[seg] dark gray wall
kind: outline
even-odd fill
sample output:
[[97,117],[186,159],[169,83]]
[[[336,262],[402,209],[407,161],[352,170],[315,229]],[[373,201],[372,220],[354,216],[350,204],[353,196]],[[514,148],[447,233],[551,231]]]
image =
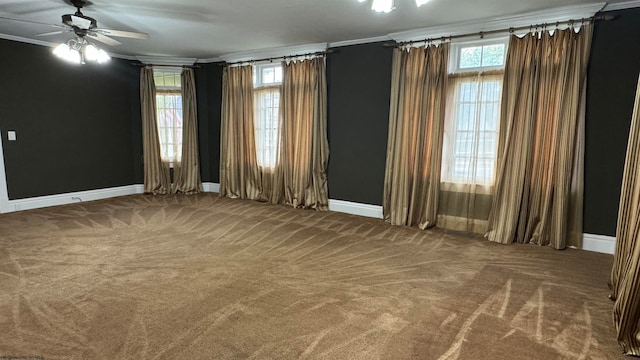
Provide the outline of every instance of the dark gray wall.
[[330,156],[328,173],[329,198],[378,205],[382,205],[387,139],[391,80],[392,48],[383,47],[381,43],[374,43],[336,48],[336,52],[327,57],[328,113],[328,135],[330,147]]
[[[139,82],[138,68],[125,61],[115,59],[107,66],[90,65],[78,66],[66,64],[53,57],[50,48],[4,40],[0,40],[0,67],[2,74],[0,89],[0,129],[2,134],[9,198],[14,199],[134,184],[141,179],[139,138],[134,123],[140,123]],[[16,130],[17,141],[7,141],[7,130]]]
[[594,31],[588,77],[586,122],[584,233],[615,236],[619,199],[630,124],[637,81],[640,69],[640,8],[636,8],[607,13],[615,16],[614,20],[596,22]]
[[216,63],[210,63],[208,64],[201,64],[201,67],[195,70],[197,100],[199,129],[200,153],[201,175],[203,182],[210,182],[219,183],[220,136],[221,107],[222,97],[222,73],[223,67]]

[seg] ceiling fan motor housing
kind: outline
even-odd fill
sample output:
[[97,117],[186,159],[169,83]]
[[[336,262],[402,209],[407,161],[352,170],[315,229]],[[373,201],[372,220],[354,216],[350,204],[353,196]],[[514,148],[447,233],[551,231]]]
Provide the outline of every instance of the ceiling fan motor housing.
[[88,21],[90,21],[90,25],[85,30],[97,28],[97,21],[93,18],[86,16],[82,14],[78,15],[79,14],[66,14],[62,16],[62,19],[63,23],[72,27],[78,27],[78,25],[74,22],[73,17],[79,17],[84,19]]

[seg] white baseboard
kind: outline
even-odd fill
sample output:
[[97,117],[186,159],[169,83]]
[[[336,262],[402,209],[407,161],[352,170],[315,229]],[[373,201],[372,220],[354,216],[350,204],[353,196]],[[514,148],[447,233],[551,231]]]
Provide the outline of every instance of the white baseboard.
[[377,218],[383,218],[382,206],[366,204],[352,202],[348,201],[341,200],[337,200],[329,199],[329,210],[332,211],[341,212],[350,214],[363,216]]
[[9,200],[7,206],[1,212],[9,212],[27,210],[46,207],[70,204],[73,203],[97,200],[121,196],[143,193],[144,185],[130,185],[126,186],[94,190],[90,190],[68,193],[44,196],[21,199],[13,200]]
[[203,189],[204,192],[208,192],[219,193],[220,185],[221,184],[217,183],[205,182],[206,183],[202,183]]
[[[110,188],[84,191],[14,200],[3,201],[0,207],[0,213],[19,211],[82,202],[143,193],[144,189],[142,184]],[[359,203],[341,200],[337,200],[329,199],[329,210],[339,212],[368,217],[383,219],[382,206]],[[583,234],[583,250],[610,254],[614,254],[615,250],[616,241],[615,237],[602,235],[590,234]],[[218,193],[220,188],[220,183],[202,183],[204,192],[211,192]]]
[[616,245],[616,238],[611,236],[600,235],[592,234],[583,234],[583,243],[582,250],[597,252],[609,254],[614,254]]

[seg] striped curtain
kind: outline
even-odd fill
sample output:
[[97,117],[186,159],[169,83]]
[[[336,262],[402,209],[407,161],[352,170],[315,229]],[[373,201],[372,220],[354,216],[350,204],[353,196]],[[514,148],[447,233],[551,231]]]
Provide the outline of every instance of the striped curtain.
[[611,278],[612,299],[615,299],[614,312],[614,320],[618,334],[618,340],[626,355],[640,356],[640,211],[640,78],[639,78],[628,144],[621,194],[616,235],[616,248]]
[[160,152],[160,145],[157,126],[156,99],[156,93],[154,81],[154,76],[152,67],[145,66],[141,70],[140,87],[141,107],[143,147],[144,187],[144,193],[159,194],[167,194],[171,192],[171,185],[169,169],[167,165],[162,162]]
[[491,241],[502,243],[532,243],[562,249],[569,245],[580,245],[582,230],[582,204],[584,116],[586,85],[586,74],[592,31],[592,25],[584,25],[577,34],[573,28],[553,32],[531,33],[521,38],[511,36],[506,62],[502,103],[496,191],[488,221],[488,231],[485,236]]
[[194,72],[192,68],[184,68],[181,75],[182,109],[182,142],[181,161],[174,167],[175,177],[174,192],[178,192],[190,194],[202,192],[199,164],[197,121],[197,111]]
[[423,229],[435,226],[439,199],[442,146],[447,88],[447,65],[449,44],[433,45],[420,48],[394,49],[393,62],[388,141],[384,188],[383,206],[384,220],[394,225],[418,226]]

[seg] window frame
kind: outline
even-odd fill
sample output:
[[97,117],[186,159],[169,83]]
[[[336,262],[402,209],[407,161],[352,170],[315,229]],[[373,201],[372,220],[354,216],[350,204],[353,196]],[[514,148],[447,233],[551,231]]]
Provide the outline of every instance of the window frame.
[[[280,105],[281,97],[280,98],[281,92],[280,92],[282,84],[284,67],[281,62],[261,62],[253,65],[253,85],[254,93],[267,92],[270,90],[278,90],[278,108]],[[259,129],[259,124],[263,124],[263,119],[258,118],[254,115],[254,130],[256,145],[256,156],[260,168],[268,170],[275,168],[279,162],[277,149],[273,160],[273,164],[269,163],[261,163],[259,159],[262,159],[261,152],[263,149],[258,146],[260,142],[268,143],[269,138],[260,138],[257,136],[259,131],[268,132],[274,129],[270,128]],[[264,75],[263,69],[274,68],[274,80],[276,80],[275,72],[277,72],[276,68],[280,68],[281,77],[280,81],[268,82],[264,82],[263,73]],[[276,123],[275,129],[276,133],[276,139],[271,138],[272,141],[279,141],[280,133],[279,122],[279,118],[281,115],[278,109],[278,119],[275,119]],[[254,114],[255,114],[262,113],[258,107],[260,102],[254,100]]]
[[[281,86],[282,84],[282,75],[280,81],[275,81],[275,68],[281,68],[281,75],[283,70],[282,63],[278,62],[277,63],[271,62],[261,62],[253,65],[253,85],[254,89],[260,89],[258,88]],[[274,68],[274,82],[265,83],[263,76],[263,69]]]
[[[182,68],[176,67],[165,67],[167,68],[158,69],[154,68],[154,83],[156,95],[156,102],[155,106],[156,118],[159,110],[157,100],[158,95],[169,95],[174,96],[179,95],[182,99],[183,94],[181,85],[173,86],[159,85],[155,84],[155,77],[156,73],[161,74],[172,74],[181,76]],[[175,159],[167,161],[170,168],[174,168]],[[160,130],[160,126],[158,117],[156,119],[156,126],[159,133]],[[159,136],[159,143],[162,157],[162,144]],[[180,108],[182,113],[183,108]],[[162,161],[165,161],[163,158]]]
[[[506,61],[506,56],[508,51],[509,37],[497,37],[493,38],[476,40],[463,41],[451,43],[449,59],[449,74],[473,73],[497,70],[501,70],[504,69]],[[492,66],[483,66],[467,68],[460,68],[461,50],[464,48],[481,46],[481,47],[494,45],[498,45],[503,43],[504,47],[504,61],[502,65]]]
[[[508,48],[509,37],[497,37],[495,38],[457,42],[451,44],[449,59],[449,76],[461,79],[469,79],[471,82],[474,77],[479,81],[481,76],[485,73],[498,73],[504,70]],[[448,129],[455,129],[451,136],[451,142],[443,150],[443,154],[447,154],[446,159],[449,163],[445,164],[443,159],[441,178],[441,183],[444,190],[461,191],[468,186],[476,186],[476,192],[483,193],[490,193],[490,188],[494,186],[495,182],[495,167],[497,166],[499,153],[494,160],[494,169],[493,178],[490,183],[478,182],[475,173],[473,182],[469,183],[461,181],[453,176],[453,161],[456,157],[456,151],[455,142],[458,132],[457,128],[459,119],[457,115],[454,124],[445,123],[445,132]],[[502,65],[496,66],[484,66],[469,68],[459,68],[462,49],[470,47],[497,45],[497,44],[504,44],[504,61]],[[458,93],[458,89],[448,89],[447,98],[447,106],[446,113],[452,111],[457,114],[459,110],[449,108],[449,106],[457,107],[459,103],[458,99],[448,98]],[[500,131],[500,121],[498,112],[496,136],[496,151],[499,147]],[[476,162],[480,159],[485,159],[485,157],[473,156]],[[475,129],[470,133],[483,132],[481,129]],[[505,84],[503,78],[500,90],[501,93]]]

